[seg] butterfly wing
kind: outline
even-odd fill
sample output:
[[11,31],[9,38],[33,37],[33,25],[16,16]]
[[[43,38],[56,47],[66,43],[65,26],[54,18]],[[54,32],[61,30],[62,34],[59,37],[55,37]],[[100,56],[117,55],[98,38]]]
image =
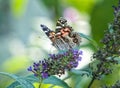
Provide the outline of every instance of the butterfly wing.
[[[44,25],[41,25],[42,30],[45,32],[46,35],[48,36],[48,37],[52,41],[52,44],[54,47],[57,48],[58,50],[62,50],[65,49],[66,47],[63,47],[67,45],[64,44],[64,42],[62,42],[62,40],[60,38],[57,37],[62,35],[58,33],[58,34],[56,35],[56,33],[48,28],[47,26]],[[63,45],[65,45],[63,46]]]
[[52,45],[59,50],[67,50],[72,48],[76,48],[75,47],[80,45],[81,39],[80,35],[78,33],[74,32],[73,31],[72,26],[71,28],[68,24],[67,26],[67,20],[63,18],[59,18],[56,24],[56,27],[55,32],[51,30],[47,27],[45,25],[41,25],[42,29],[46,34],[52,42]]
[[41,24],[41,27],[42,29],[51,41],[54,41],[55,39],[55,32],[51,30],[46,26]]
[[73,31],[70,35],[70,37],[72,41],[75,45],[75,46],[79,46],[81,42],[81,38],[79,34],[80,33],[74,32]]
[[57,22],[56,26],[56,30],[55,31],[57,35],[58,33],[61,34],[61,37],[58,38],[60,38],[66,43],[64,43],[66,47],[67,44],[67,46],[66,50],[67,49],[73,48],[80,45],[81,39],[78,33],[73,32],[72,26],[71,28],[67,23],[67,20],[63,18],[59,18],[59,20]]

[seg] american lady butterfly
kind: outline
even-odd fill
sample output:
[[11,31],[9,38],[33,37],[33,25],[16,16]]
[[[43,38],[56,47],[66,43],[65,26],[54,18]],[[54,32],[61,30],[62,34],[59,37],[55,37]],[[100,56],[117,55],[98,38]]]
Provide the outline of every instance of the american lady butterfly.
[[57,22],[55,31],[50,30],[47,26],[43,25],[41,25],[42,29],[46,34],[52,42],[52,45],[59,50],[64,50],[74,48],[80,45],[81,39],[80,35],[76,32],[73,32],[72,26],[71,28],[67,23],[67,20],[61,17],[62,18],[59,18]]

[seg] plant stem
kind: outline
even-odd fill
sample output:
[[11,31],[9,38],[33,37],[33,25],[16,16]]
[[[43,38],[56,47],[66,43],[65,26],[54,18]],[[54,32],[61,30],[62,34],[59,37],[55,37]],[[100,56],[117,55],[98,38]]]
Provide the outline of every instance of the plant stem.
[[95,79],[95,77],[93,77],[90,83],[89,82],[88,88],[92,88],[91,87]]
[[[103,63],[104,62],[100,62],[99,65],[99,66],[96,73],[94,74],[99,74],[101,67],[102,69]],[[96,78],[94,75],[91,81],[88,86],[88,88],[92,88],[91,87],[93,83]]]
[[37,88],[41,88],[42,80],[44,79],[40,78],[39,77],[40,82],[39,80],[39,87]]

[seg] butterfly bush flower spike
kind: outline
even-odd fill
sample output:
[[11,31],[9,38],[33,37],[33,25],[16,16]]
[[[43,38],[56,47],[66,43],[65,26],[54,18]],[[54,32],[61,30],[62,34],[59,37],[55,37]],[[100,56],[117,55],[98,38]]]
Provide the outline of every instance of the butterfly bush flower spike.
[[41,60],[38,62],[33,63],[33,66],[30,66],[28,69],[28,71],[33,72],[35,76],[40,77],[44,79],[47,78],[52,75],[56,75],[60,76],[65,73],[65,70],[71,70],[72,68],[76,68],[78,65],[79,61],[83,60],[82,59],[82,51],[75,49],[71,49],[69,50],[68,50],[64,52],[56,54],[49,54],[49,57],[46,59]]
[[[103,78],[103,76],[108,75],[112,73],[113,73],[115,68],[113,68],[114,66],[119,64],[120,50],[120,2],[119,0],[119,4],[116,8],[116,6],[113,6],[114,10],[114,17],[113,22],[110,23],[107,30],[105,31],[103,39],[102,38],[101,43],[104,45],[98,49],[93,55],[93,60],[95,60],[99,62],[97,63],[90,63],[90,65],[89,65],[92,70],[92,76],[93,76],[91,81],[89,85],[89,88],[91,88],[91,86],[96,79],[99,80]],[[120,88],[118,87],[114,87],[115,88]],[[112,87],[110,87],[110,88],[114,88]]]

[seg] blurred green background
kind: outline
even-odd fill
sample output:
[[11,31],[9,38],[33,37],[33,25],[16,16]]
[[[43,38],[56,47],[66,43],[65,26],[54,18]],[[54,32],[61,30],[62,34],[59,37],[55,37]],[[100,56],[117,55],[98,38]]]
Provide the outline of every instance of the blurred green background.
[[[103,39],[103,36],[104,30],[108,28],[108,23],[110,23],[113,19],[114,15],[113,14],[113,10],[112,5],[117,5],[118,1],[119,0],[0,0],[0,71],[3,72],[7,72],[11,73],[25,76],[29,74],[26,69],[33,61],[37,61],[43,58],[47,57],[48,52],[49,53],[54,53],[55,51],[54,47],[51,46],[51,42],[50,41],[43,32],[40,27],[40,24],[44,24],[48,26],[50,29],[54,30],[56,25],[56,21],[59,17],[63,17],[67,19],[69,24],[73,27],[75,31],[83,33],[90,36],[101,46],[99,42],[102,37]],[[89,44],[89,42],[83,39],[81,46],[83,48],[81,48],[84,52],[83,61],[79,67],[83,67],[84,65],[89,63],[90,59],[91,56],[95,49]],[[77,84],[81,85],[81,87],[85,88],[89,82],[88,77],[83,77],[85,78],[81,80],[81,84],[76,77],[76,80],[72,81],[73,85],[73,86]],[[4,88],[9,84],[10,80],[9,79],[2,76],[0,76],[0,88]],[[107,79],[105,79],[103,85],[104,83],[108,83],[112,82]],[[95,81],[97,85],[99,85],[103,83]],[[110,76],[117,80],[117,76]],[[120,77],[120,72],[118,74]]]

